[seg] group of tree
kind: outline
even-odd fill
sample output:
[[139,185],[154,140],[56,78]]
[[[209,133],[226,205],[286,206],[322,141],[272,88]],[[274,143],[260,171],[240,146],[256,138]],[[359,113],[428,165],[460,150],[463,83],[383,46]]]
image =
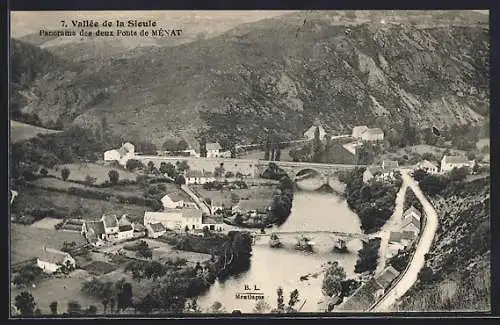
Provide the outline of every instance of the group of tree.
[[294,184],[292,180],[286,175],[281,177],[278,187],[280,191],[273,198],[273,200],[265,222],[267,224],[275,224],[280,225],[286,221],[289,216],[291,212],[293,197],[294,196],[293,191]]
[[349,207],[356,212],[361,222],[361,227],[365,233],[372,233],[381,228],[390,217],[394,211],[396,195],[398,190],[399,182],[392,182],[388,183],[379,181],[374,181],[367,184],[363,183],[363,168],[357,168],[342,176],[344,182],[346,183],[345,194]]
[[163,150],[167,151],[171,151],[173,152],[187,150],[189,147],[188,143],[183,139],[177,141],[173,139],[168,139],[163,143],[162,148]]
[[115,282],[109,281],[103,281],[95,278],[90,281],[85,282],[82,286],[81,291],[88,296],[94,298],[99,299],[101,302],[103,307],[103,311],[106,315],[108,308],[112,312],[119,312],[133,306],[133,299],[132,285],[124,279]]
[[412,189],[408,186],[405,193],[404,204],[404,211],[412,206],[416,208],[420,213],[423,209],[422,205],[420,201],[416,196]]
[[355,265],[355,272],[358,273],[370,272],[374,272],[377,266],[377,261],[379,257],[378,255],[381,241],[380,238],[374,238],[367,241],[363,241],[363,247],[358,252],[358,259]]
[[283,177],[288,176],[286,172],[275,163],[271,162],[268,165],[268,166],[264,172],[262,173],[261,178],[268,179],[277,180],[281,180]]
[[14,277],[12,282],[16,285],[23,285],[28,286],[32,284],[36,281],[44,276],[44,274],[43,270],[36,265],[30,263],[20,268],[20,269]]

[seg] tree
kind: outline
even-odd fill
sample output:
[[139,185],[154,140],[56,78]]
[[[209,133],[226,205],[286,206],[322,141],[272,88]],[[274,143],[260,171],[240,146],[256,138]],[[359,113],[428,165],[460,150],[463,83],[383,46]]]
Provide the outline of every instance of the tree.
[[174,183],[180,186],[181,185],[187,184],[186,183],[186,181],[184,176],[182,175],[177,175],[177,177],[175,179]]
[[86,175],[85,179],[84,181],[87,186],[89,186],[95,183],[97,179],[97,178],[89,176],[91,175]]
[[178,171],[181,173],[189,170],[190,168],[188,164],[187,160],[184,160],[180,162],[177,166]]
[[42,314],[41,310],[42,309],[38,308],[34,311],[34,315],[37,316],[41,316]]
[[15,297],[15,307],[20,311],[21,315],[25,316],[29,316],[33,315],[33,314],[36,304],[33,297],[29,292],[25,291],[24,291]]
[[30,264],[24,266],[20,269],[18,274],[14,277],[13,282],[16,285],[30,285],[42,276],[43,276],[43,271],[38,266]]
[[260,313],[260,314],[269,312],[271,310],[271,306],[266,302],[263,300],[259,300],[256,304],[253,311],[255,312],[253,313]]
[[58,304],[57,301],[53,301],[49,306],[49,307],[51,311],[52,315],[57,315],[58,311],[57,313]]
[[283,289],[280,287],[278,287],[277,292],[277,306],[276,311],[279,313],[284,312],[285,304],[284,305]]
[[298,301],[299,303],[299,293],[297,289],[295,289],[290,293],[290,297],[287,308],[287,312],[296,312],[295,306]]
[[181,139],[177,144],[177,150],[181,151],[186,150],[187,150],[189,146],[187,142],[183,139]]
[[419,182],[423,180],[427,175],[427,174],[426,170],[422,169],[418,169],[413,172],[413,178],[417,181]]
[[67,313],[71,315],[81,314],[82,310],[81,309],[81,304],[76,301],[72,300],[68,302]]
[[322,162],[323,156],[323,152],[322,145],[320,137],[320,132],[319,127],[316,127],[316,129],[314,135],[313,144],[313,148],[312,161],[316,163],[318,163]]
[[87,310],[87,314],[92,315],[96,315],[97,313],[97,307],[94,305],[90,305]]
[[66,167],[61,170],[61,176],[64,181],[66,181],[68,178],[70,174],[70,170]]
[[110,170],[108,174],[111,184],[115,185],[118,184],[119,180],[119,172],[115,170]]
[[160,167],[160,171],[162,174],[166,174],[170,177],[174,177],[176,174],[176,167],[171,163],[170,162],[166,163],[163,162]]
[[136,159],[129,159],[126,163],[126,169],[132,171],[140,168],[143,167],[143,166],[142,162]]
[[147,165],[148,167],[149,172],[152,172],[155,166],[154,162],[153,161],[149,161]]
[[45,177],[49,174],[48,173],[47,169],[43,168],[41,168],[39,173],[44,177]]
[[335,295],[340,295],[342,291],[342,281],[345,281],[346,275],[344,269],[336,262],[329,266],[326,271],[324,275],[322,287],[322,291],[324,295],[331,297]]
[[178,143],[173,139],[167,139],[163,144],[162,146],[163,150],[170,151],[176,151]]
[[132,296],[133,298],[132,289],[132,285],[129,283],[124,281],[120,281],[116,283],[118,288],[117,289],[118,295],[117,308],[119,310],[124,310],[129,307],[132,306]]
[[139,246],[136,252],[136,256],[141,257],[148,258],[152,258],[152,250],[147,244],[145,245],[139,245]]
[[450,171],[449,178],[452,181],[461,181],[465,179],[469,173],[469,172],[467,167],[463,167],[459,168],[454,168]]
[[209,310],[209,312],[214,313],[224,313],[225,311],[224,307],[223,306],[219,301],[215,301],[212,305]]
[[471,161],[476,159],[476,156],[474,152],[469,152],[467,155],[467,159]]

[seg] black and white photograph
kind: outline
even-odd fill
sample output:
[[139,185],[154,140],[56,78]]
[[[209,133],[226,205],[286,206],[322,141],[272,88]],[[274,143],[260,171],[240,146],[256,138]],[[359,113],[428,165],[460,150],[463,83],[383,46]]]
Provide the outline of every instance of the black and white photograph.
[[105,318],[199,317],[205,315],[301,315],[336,316],[341,314],[491,312],[490,155],[490,11],[476,10],[226,10],[75,11],[11,11],[9,50],[9,222],[10,318]]

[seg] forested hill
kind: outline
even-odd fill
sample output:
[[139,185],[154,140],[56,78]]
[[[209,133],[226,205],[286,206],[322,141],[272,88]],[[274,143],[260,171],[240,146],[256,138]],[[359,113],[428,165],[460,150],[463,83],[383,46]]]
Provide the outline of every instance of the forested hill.
[[[489,113],[489,34],[486,16],[472,12],[451,15],[440,12],[403,14],[389,11],[384,13],[356,13],[363,23],[354,25],[354,18],[338,12],[302,12],[242,25],[222,35],[173,47],[156,47],[144,49],[135,57],[110,59],[62,75],[40,74],[31,82],[16,90],[17,94],[28,89],[44,95],[29,98],[24,112],[38,114],[43,125],[50,126],[59,120],[86,125],[98,125],[104,116],[112,131],[121,135],[137,137],[161,145],[168,136],[179,135],[192,142],[200,127],[208,127],[213,140],[255,142],[268,130],[276,131],[280,137],[297,137],[318,117],[331,132],[349,131],[353,125],[364,124],[386,128],[407,118],[419,127],[446,125],[468,122],[482,122]],[[22,75],[27,65],[22,65],[16,73]],[[13,57],[26,55],[22,52],[13,52]]]

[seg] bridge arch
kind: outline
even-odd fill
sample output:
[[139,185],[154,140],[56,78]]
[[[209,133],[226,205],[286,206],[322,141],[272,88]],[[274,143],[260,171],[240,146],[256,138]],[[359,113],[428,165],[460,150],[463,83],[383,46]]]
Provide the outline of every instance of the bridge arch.
[[[293,179],[301,190],[315,191],[322,187],[322,186],[328,182],[328,177],[321,171],[317,169],[310,167],[302,167],[304,168],[297,169],[293,171],[294,176]],[[303,182],[301,181],[313,179],[312,178],[320,180],[316,182],[306,182],[308,181]]]

